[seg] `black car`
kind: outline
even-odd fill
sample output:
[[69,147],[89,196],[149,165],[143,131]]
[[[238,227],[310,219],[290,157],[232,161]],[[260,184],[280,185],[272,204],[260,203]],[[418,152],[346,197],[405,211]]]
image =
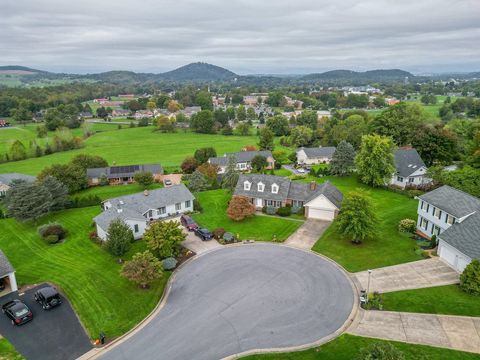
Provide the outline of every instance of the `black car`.
[[204,241],[209,240],[211,240],[213,236],[211,232],[207,229],[203,228],[198,228],[194,230],[194,233]]
[[40,289],[36,292],[34,296],[34,300],[40,304],[44,310],[48,310],[52,308],[61,304],[62,302],[60,296],[58,292],[54,287],[49,286]]
[[2,310],[11,320],[12,325],[21,325],[32,320],[33,318],[33,314],[28,307],[28,306],[21,301],[17,299],[5,303],[2,307]]

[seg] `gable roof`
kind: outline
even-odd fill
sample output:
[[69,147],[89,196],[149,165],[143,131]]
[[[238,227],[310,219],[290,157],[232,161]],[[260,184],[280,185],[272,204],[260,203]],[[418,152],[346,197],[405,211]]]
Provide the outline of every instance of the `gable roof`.
[[456,223],[443,232],[438,237],[464,254],[473,259],[480,259],[480,211],[470,216],[460,223]]
[[326,147],[306,148],[302,147],[297,150],[297,152],[301,150],[303,150],[308,158],[325,158],[323,157],[331,158],[335,152],[336,151],[336,147]]
[[2,277],[6,275],[15,271],[13,267],[6,256],[5,255],[1,249],[0,252],[0,277]]
[[[307,202],[323,194],[326,197],[338,208],[340,208],[343,197],[342,193],[332,184],[328,181],[319,185],[315,184],[315,188],[312,190],[310,183],[302,182],[294,182],[286,177],[258,174],[246,174],[240,176],[233,195],[240,195],[250,197],[255,197],[270,200],[286,201],[287,199]],[[279,186],[279,190],[276,194],[271,192],[271,187],[274,183]],[[244,181],[248,181],[252,184],[250,190],[244,190]],[[259,182],[265,184],[265,188],[263,192],[259,192],[257,186]]]
[[114,178],[127,177],[132,177],[135,173],[140,172],[150,172],[153,174],[163,174],[163,169],[160,164],[145,164],[141,165],[135,165],[115,166],[99,168],[93,168],[87,169],[87,178],[99,178],[105,174],[108,179]]
[[29,182],[34,182],[36,179],[36,177],[29,175],[18,173],[3,173],[5,174],[0,174],[0,184],[3,184],[10,185],[13,180],[23,180]]
[[480,199],[464,192],[451,187],[447,185],[438,188],[425,194],[418,196],[418,198],[440,209],[457,218],[461,218],[476,211],[480,213]]
[[427,167],[423,161],[418,153],[416,149],[410,148],[412,149],[397,149],[394,154],[394,160],[396,168],[398,175],[405,177],[409,176],[422,167]]
[[194,200],[194,197],[184,184],[173,185],[169,187],[148,191],[148,196],[143,192],[133,194],[105,200],[104,203],[110,203],[111,207],[105,210],[93,219],[101,228],[106,230],[111,221],[117,218],[124,220],[130,219],[134,220],[147,221],[143,215],[146,211],[190,200]]
[[249,162],[256,156],[262,156],[266,158],[272,157],[272,152],[267,150],[263,151],[244,151],[229,153],[225,153],[223,157],[215,157],[209,158],[209,162],[216,165],[223,166],[227,165],[229,157],[234,157],[237,163]]

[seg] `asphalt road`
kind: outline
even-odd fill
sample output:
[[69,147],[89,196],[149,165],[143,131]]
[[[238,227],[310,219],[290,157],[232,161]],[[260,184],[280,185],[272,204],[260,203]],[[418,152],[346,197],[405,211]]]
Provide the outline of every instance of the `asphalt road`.
[[34,316],[33,320],[21,326],[13,326],[8,317],[0,312],[0,332],[6,339],[10,341],[20,354],[24,356],[27,360],[66,360],[75,359],[86,352],[90,350],[92,346],[67,299],[62,296],[62,304],[50,310],[46,311],[37,303],[33,300],[34,293],[37,289],[46,286],[45,284],[37,287],[26,292],[20,297],[17,292],[12,293],[0,298],[0,304],[3,304],[15,298],[22,300],[30,309]]
[[150,323],[134,335],[104,354],[102,360],[142,359],[211,360],[254,349],[274,348],[298,346],[314,342],[332,333],[341,327],[348,318],[353,306],[354,296],[350,283],[345,274],[330,262],[312,254],[287,247],[270,244],[256,244],[223,248],[203,255],[180,269],[175,278],[166,304]]

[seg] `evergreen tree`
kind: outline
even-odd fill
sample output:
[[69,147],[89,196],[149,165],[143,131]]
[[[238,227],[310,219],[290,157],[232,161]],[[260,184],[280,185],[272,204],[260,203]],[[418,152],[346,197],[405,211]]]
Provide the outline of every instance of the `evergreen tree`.
[[199,192],[207,189],[208,187],[208,181],[206,177],[199,171],[195,170],[191,176],[188,184],[188,188],[193,192]]
[[51,197],[51,205],[48,211],[56,211],[64,209],[66,205],[68,198],[68,188],[62,183],[55,178],[50,176],[48,176],[43,180],[42,184],[46,191],[50,193]]
[[239,172],[236,169],[236,159],[232,156],[230,156],[227,163],[226,170],[223,176],[222,181],[222,188],[227,189],[231,192],[233,191],[238,181],[239,176]]
[[112,221],[109,226],[107,233],[108,233],[107,240],[105,243],[105,249],[113,255],[119,257],[125,254],[130,248],[131,244],[134,240],[134,236],[132,231],[130,227],[122,220],[117,218]]
[[345,141],[341,141],[337,147],[332,157],[330,164],[330,172],[332,175],[343,176],[347,175],[354,169],[355,151],[352,145]]
[[43,186],[35,183],[28,183],[24,181],[14,181],[11,184],[9,189],[6,194],[4,201],[7,209],[8,215],[20,221],[36,220],[48,213],[52,205],[52,196]]
[[258,144],[260,148],[260,150],[273,150],[274,148],[274,135],[272,131],[268,128],[264,128],[259,131],[259,142]]

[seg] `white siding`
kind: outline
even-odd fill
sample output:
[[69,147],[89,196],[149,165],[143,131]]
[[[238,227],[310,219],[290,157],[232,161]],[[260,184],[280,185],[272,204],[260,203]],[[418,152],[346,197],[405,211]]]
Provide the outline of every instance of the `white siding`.
[[107,237],[107,234],[105,230],[104,230],[97,224],[96,226],[97,236],[104,241],[106,241]]
[[305,207],[308,208],[307,217],[312,218],[326,220],[333,220],[335,216],[337,209],[335,205],[327,199],[324,195],[320,195],[306,204],[305,203]]
[[9,273],[8,276],[11,289],[12,293],[13,292],[18,290],[17,282],[16,281],[15,272],[11,272],[13,273]]
[[443,260],[454,269],[459,272],[463,272],[464,268],[473,260],[442,240],[440,238],[438,248],[438,253],[441,259]]
[[[432,205],[425,202],[424,209],[421,209],[422,200],[419,200],[417,211],[418,216],[417,223],[417,230],[418,230],[428,236],[431,237],[433,234],[434,227],[437,226],[440,230],[439,232],[440,234],[451,226],[451,224],[449,224],[445,221],[446,219],[447,213],[440,209],[442,211],[440,219],[434,216],[433,213],[435,207]],[[424,218],[428,223],[426,229],[421,225]]]

